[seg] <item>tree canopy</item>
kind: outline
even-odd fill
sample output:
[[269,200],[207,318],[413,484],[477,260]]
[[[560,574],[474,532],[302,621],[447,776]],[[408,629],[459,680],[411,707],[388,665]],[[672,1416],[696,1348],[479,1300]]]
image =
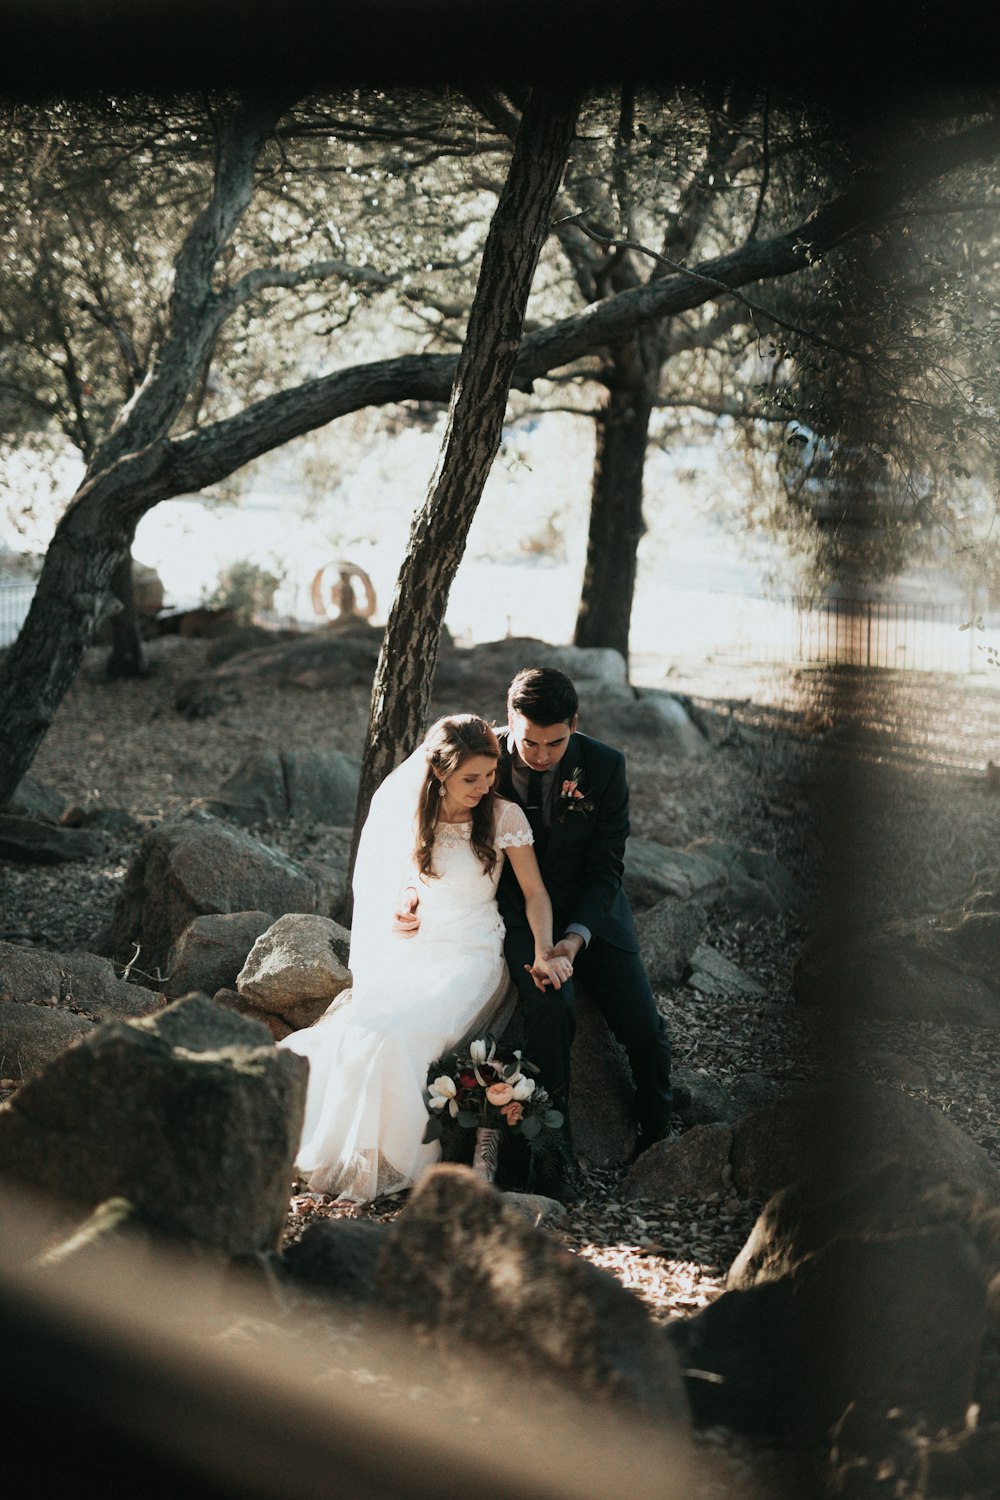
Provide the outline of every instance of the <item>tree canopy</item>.
[[[13,440],[55,429],[78,445],[88,470],[52,540],[32,613],[0,676],[0,711],[11,730],[0,768],[0,797],[18,781],[112,597],[111,583],[139,518],[161,499],[202,489],[294,438],[371,405],[448,401],[455,381],[478,258],[527,94],[476,89],[298,99],[283,94],[15,108],[6,142],[4,298],[3,425]],[[607,389],[593,513],[615,519],[616,486],[595,503],[612,442],[640,400],[631,446],[629,543],[633,556],[641,533],[641,467],[650,411],[660,400],[762,410],[808,425],[847,452],[912,454],[950,391],[953,409],[939,433],[947,461],[974,472],[954,445],[989,453],[988,420],[960,421],[963,411],[989,412],[995,373],[980,363],[989,341],[995,246],[985,206],[993,204],[1000,123],[982,97],[910,107],[887,129],[749,89],[611,90],[585,107],[511,372],[514,390],[553,401],[571,377]],[[976,278],[975,315],[957,306],[967,291],[947,241],[959,221]],[[929,280],[925,251],[937,227],[940,268]],[[380,358],[354,357],[373,329],[380,339]],[[939,293],[948,323],[921,311]],[[627,609],[607,626],[627,640]],[[921,248],[900,257],[899,237]],[[867,436],[850,419],[865,414]]]

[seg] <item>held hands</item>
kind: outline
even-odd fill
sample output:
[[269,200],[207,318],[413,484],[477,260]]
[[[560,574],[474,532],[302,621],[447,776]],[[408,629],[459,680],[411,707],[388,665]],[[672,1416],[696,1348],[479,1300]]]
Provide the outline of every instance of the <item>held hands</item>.
[[579,934],[571,933],[562,938],[557,944],[538,955],[532,965],[525,965],[525,969],[530,973],[537,987],[544,990],[551,984],[557,990],[573,975],[573,963],[583,944],[583,938]]
[[405,887],[393,915],[392,930],[398,937],[409,938],[415,936],[420,927],[419,902],[416,890],[412,887]]

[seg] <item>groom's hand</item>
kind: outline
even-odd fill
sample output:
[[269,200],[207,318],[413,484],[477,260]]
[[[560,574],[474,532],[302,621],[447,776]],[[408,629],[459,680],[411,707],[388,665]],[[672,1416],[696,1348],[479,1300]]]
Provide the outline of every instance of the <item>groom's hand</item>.
[[402,894],[396,909],[393,914],[393,930],[396,934],[406,938],[416,935],[420,925],[419,902],[416,891],[411,887],[407,887]]
[[584,944],[583,937],[577,933],[569,933],[544,954],[546,958],[567,958],[572,966],[576,959]]

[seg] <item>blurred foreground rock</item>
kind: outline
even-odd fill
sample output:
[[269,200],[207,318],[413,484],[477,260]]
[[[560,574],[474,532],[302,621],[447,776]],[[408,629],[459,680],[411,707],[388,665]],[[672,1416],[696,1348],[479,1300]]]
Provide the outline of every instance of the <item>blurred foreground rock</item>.
[[150,1227],[165,1235],[206,1245],[231,1256],[275,1249],[287,1212],[289,1182],[303,1116],[307,1065],[292,1053],[276,1051],[265,1029],[197,997],[176,1002],[155,1016],[132,1021],[107,1021],[60,1054],[0,1109],[0,1174],[92,1207],[115,1195],[127,1198]]
[[593,1399],[630,1408],[652,1419],[687,1424],[687,1406],[676,1361],[638,1300],[614,1279],[537,1231],[497,1193],[459,1166],[438,1166],[424,1178],[391,1228],[377,1268],[376,1287],[380,1308],[416,1328],[443,1357],[458,1345],[481,1350],[486,1329],[490,1360],[516,1378],[529,1371]]

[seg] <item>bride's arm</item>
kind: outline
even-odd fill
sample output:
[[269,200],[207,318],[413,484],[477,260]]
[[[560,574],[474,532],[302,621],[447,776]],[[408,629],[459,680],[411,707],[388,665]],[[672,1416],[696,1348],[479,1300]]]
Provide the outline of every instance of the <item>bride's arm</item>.
[[541,876],[535,852],[531,844],[506,846],[505,852],[523,893],[527,920],[534,939],[535,955],[533,965],[526,966],[538,988],[545,989],[550,983],[557,989],[573,974],[572,964],[566,956],[550,957],[553,946],[551,901]]

